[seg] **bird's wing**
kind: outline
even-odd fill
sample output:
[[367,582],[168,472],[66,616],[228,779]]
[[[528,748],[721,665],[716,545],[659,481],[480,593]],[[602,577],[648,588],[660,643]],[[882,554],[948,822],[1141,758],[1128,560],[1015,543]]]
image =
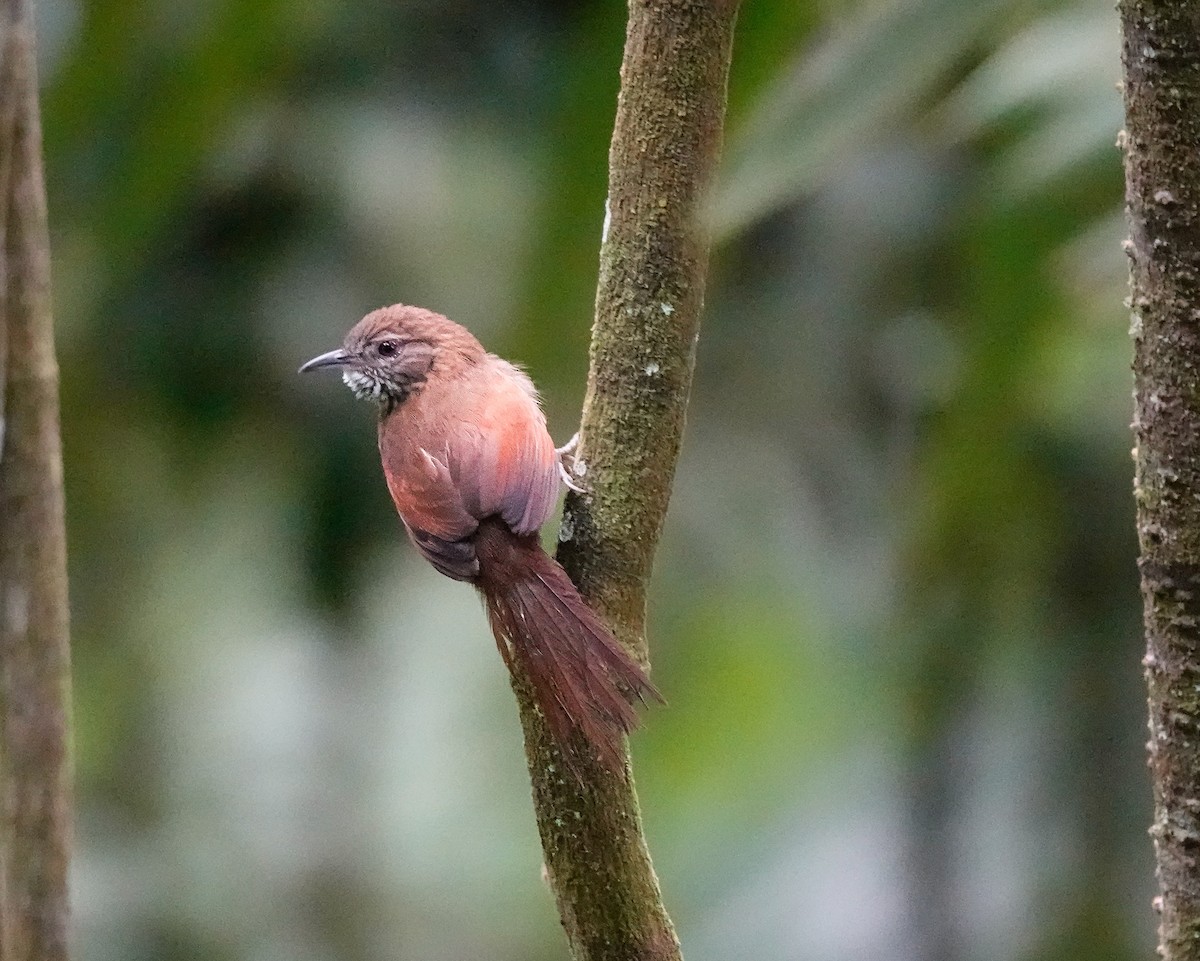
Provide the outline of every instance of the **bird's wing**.
[[554,508],[560,482],[556,453],[531,383],[517,368],[495,359],[500,376],[489,377],[484,389],[459,398],[462,419],[427,421],[437,426],[427,430],[424,423],[394,444],[386,441],[388,426],[382,427],[381,446],[389,491],[415,545],[439,571],[459,580],[471,580],[479,571],[472,540],[481,520],[498,515],[516,535],[536,533]]
[[478,526],[478,521],[464,506],[462,497],[450,473],[446,449],[434,454],[423,448],[417,448],[416,455],[397,464],[385,463],[385,475],[392,498],[413,542],[430,563],[442,573],[459,580],[471,580],[478,572],[478,565],[471,539]]
[[456,431],[449,453],[449,470],[467,511],[479,521],[496,514],[519,536],[538,531],[554,508],[560,484],[557,455],[531,383],[521,371],[501,361],[493,361],[505,368],[503,377],[493,380],[494,387],[480,398],[473,420]]

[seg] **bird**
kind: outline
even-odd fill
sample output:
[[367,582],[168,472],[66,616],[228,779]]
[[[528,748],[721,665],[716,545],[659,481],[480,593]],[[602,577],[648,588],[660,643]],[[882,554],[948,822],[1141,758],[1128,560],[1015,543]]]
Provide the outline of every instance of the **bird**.
[[589,752],[615,773],[624,767],[623,738],[640,724],[634,701],[664,700],[646,672],[580,594],[564,570],[541,546],[538,532],[552,512],[563,485],[580,490],[565,467],[579,438],[555,448],[533,382],[519,367],[487,351],[466,328],[435,311],[397,303],[368,313],[347,333],[342,346],[306,361],[299,373],[334,367],[355,396],[378,408],[378,443],[386,485],[409,538],[423,557],[442,575],[473,585],[480,594],[500,655],[509,671],[529,678],[536,705],[568,765],[577,772]]

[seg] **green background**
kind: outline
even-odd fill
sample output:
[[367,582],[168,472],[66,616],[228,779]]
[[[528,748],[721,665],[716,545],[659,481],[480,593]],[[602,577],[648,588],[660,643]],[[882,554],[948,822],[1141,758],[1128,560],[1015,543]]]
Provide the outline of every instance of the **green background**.
[[[534,376],[560,441],[573,432],[581,404],[625,7],[601,0],[314,0],[41,0],[39,14],[71,555],[79,805],[74,891],[78,957],[93,961],[542,961],[566,956],[538,850],[513,700],[474,593],[428,570],[405,542],[379,473],[371,414],[332,377],[295,377],[297,364],[334,346],[362,312],[398,300],[443,310]],[[1128,424],[1131,408],[1123,236],[1118,31],[1110,2],[745,0],[733,66],[726,161],[711,209],[717,240],[686,442],[650,597],[655,676],[671,707],[651,710],[633,747],[650,843],[689,961],[948,961],[1149,957],[1153,879]]]

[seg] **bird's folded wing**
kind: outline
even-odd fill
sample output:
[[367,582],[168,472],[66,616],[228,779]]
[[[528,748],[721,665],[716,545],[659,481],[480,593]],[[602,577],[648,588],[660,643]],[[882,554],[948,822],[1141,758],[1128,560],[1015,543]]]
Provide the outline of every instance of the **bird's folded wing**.
[[503,389],[490,391],[480,403],[471,422],[462,424],[453,432],[448,461],[450,472],[466,510],[478,520],[497,515],[518,535],[537,532],[553,510],[561,484],[556,453],[533,389],[525,375],[515,368],[511,368],[511,376],[503,380]]
[[439,443],[415,447],[415,456],[385,457],[385,472],[392,498],[416,546],[439,571],[458,579],[471,579],[478,571],[472,540],[481,520],[498,515],[516,535],[536,533],[553,510],[560,484],[556,453],[531,386],[523,374],[512,367],[512,373],[467,408],[471,416],[444,426]]

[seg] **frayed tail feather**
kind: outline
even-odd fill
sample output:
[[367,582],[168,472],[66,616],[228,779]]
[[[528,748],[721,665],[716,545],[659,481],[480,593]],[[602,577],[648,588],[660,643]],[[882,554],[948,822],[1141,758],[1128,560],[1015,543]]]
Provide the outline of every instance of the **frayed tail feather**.
[[492,551],[480,550],[481,570],[477,584],[484,596],[489,620],[501,654],[511,671],[516,660],[531,683],[537,703],[568,764],[573,760],[579,733],[606,767],[618,773],[624,766],[623,737],[637,727],[640,720],[631,699],[664,701],[641,667],[618,642],[601,619],[587,605],[561,567],[535,543],[526,544],[506,530],[510,542],[502,568],[486,562]]

